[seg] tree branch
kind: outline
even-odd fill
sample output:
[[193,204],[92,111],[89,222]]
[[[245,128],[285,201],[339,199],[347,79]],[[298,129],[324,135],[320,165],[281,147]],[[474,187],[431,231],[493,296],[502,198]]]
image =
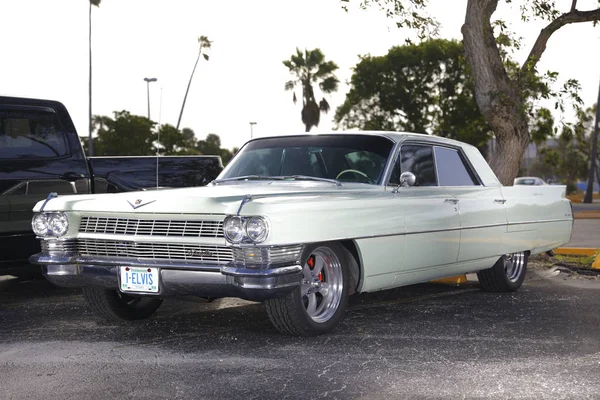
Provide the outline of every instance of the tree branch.
[[571,11],[560,16],[554,20],[544,28],[542,29],[527,58],[521,68],[521,73],[525,73],[528,69],[532,69],[537,64],[546,48],[546,44],[553,33],[562,27],[569,24],[576,23],[596,21],[600,20],[600,8],[589,11],[577,11],[574,7],[576,6],[577,0],[573,0]]
[[578,0],[572,0],[572,5],[570,11],[571,12],[572,12],[576,11],[576,7],[577,3]]

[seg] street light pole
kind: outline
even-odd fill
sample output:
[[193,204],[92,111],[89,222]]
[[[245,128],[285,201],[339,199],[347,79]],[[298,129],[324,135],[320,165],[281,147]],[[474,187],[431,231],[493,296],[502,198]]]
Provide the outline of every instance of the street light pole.
[[148,118],[150,121],[150,103],[149,86],[150,82],[156,82],[157,80],[157,78],[146,78],[145,76],[144,80],[147,84],[147,98]]
[[586,203],[593,203],[593,191],[596,168],[596,159],[598,154],[597,149],[597,145],[599,132],[600,118],[600,86],[599,84],[598,99],[596,106],[596,113],[595,120],[594,131],[592,139],[592,146],[591,153],[590,168],[587,187],[583,202]]
[[253,139],[253,126],[257,124],[257,122],[249,122],[250,126],[251,139]]

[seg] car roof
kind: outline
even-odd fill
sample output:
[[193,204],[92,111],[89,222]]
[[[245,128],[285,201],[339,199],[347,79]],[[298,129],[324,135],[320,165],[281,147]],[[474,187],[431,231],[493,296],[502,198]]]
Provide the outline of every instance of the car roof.
[[407,140],[421,140],[460,147],[475,147],[469,144],[455,140],[439,136],[420,133],[389,131],[328,131],[330,132],[308,133],[270,136],[252,139],[251,141],[269,138],[279,138],[307,136],[343,135],[341,134],[349,135],[372,136],[385,137],[397,143],[403,142]]

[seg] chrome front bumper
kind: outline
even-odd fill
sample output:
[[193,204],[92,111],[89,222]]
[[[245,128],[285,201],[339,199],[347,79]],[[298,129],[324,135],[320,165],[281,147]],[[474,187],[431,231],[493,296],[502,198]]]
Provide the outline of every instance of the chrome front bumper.
[[44,275],[51,282],[62,287],[79,287],[92,286],[118,290],[120,286],[119,266],[141,266],[158,268],[160,273],[160,285],[158,293],[134,293],[139,295],[164,297],[182,295],[195,295],[205,297],[237,297],[249,300],[258,301],[285,295],[299,286],[302,278],[302,268],[298,263],[273,267],[264,266],[254,267],[237,266],[231,263],[224,266],[171,262],[167,260],[140,260],[78,256],[53,255],[39,253],[30,257],[29,262],[36,264],[41,264]]

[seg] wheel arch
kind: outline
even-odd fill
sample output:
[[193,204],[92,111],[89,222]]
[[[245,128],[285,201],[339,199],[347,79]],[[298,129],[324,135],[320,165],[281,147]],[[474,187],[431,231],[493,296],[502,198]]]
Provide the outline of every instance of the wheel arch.
[[346,253],[346,256],[348,261],[348,265],[350,272],[350,280],[349,295],[359,292],[363,282],[363,272],[364,272],[362,260],[360,250],[358,246],[354,240],[344,240],[340,242]]

